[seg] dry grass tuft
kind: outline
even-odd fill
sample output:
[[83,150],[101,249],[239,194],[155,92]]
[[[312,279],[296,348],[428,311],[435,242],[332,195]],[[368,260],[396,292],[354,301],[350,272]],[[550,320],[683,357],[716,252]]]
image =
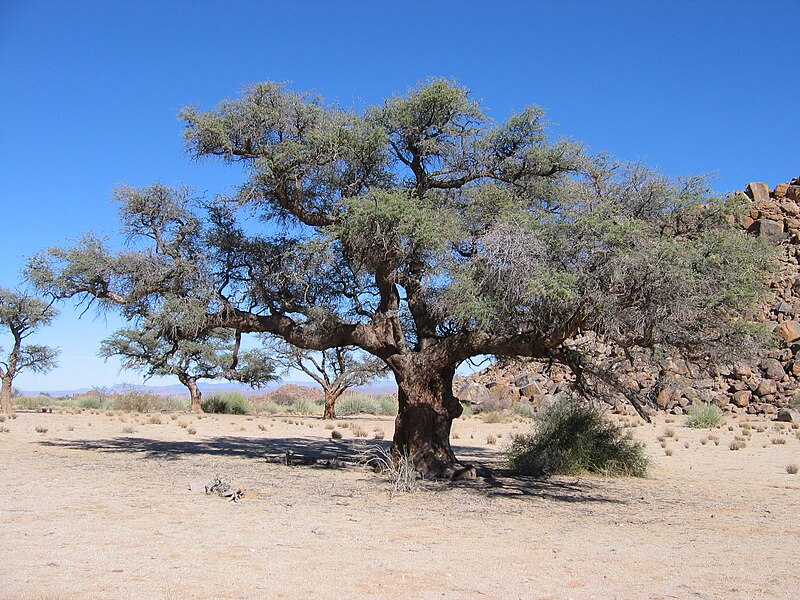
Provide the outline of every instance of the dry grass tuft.
[[735,451],[737,451],[746,447],[746,443],[743,441],[739,441],[741,440],[734,439],[734,440],[730,442],[729,446],[730,450]]
[[48,428],[43,426],[36,426],[35,429],[36,432],[42,434],[44,434],[48,432]]
[[787,465],[786,465],[785,469],[787,473],[792,475],[797,474],[800,470],[800,466],[799,466],[795,463],[791,463]]

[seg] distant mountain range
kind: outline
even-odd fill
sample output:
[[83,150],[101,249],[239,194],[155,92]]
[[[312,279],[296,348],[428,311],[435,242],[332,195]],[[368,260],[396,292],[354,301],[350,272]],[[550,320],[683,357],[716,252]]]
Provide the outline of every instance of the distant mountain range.
[[[199,382],[198,386],[203,394],[210,394],[236,391],[246,396],[262,395],[283,385],[290,384],[314,388],[320,388],[316,383],[307,381],[297,381],[287,380],[278,382],[272,382],[258,389],[254,389],[246,385],[234,382],[222,382],[218,383],[204,382]],[[132,389],[145,391],[168,396],[188,396],[188,390],[182,384],[177,384],[162,386],[156,386],[125,384],[118,384],[106,389],[112,392],[121,392]],[[380,381],[353,389],[360,392],[371,395],[386,395],[396,393],[398,387],[391,381]],[[67,390],[47,390],[47,394],[54,397],[60,397],[89,392],[94,388],[85,387]],[[40,393],[35,390],[21,390],[24,396],[35,396]]]

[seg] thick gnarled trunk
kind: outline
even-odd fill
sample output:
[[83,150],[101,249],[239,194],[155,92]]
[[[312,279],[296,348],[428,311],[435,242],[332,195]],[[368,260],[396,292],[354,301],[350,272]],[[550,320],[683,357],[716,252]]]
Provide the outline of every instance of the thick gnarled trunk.
[[202,395],[195,379],[188,377],[184,378],[179,376],[179,379],[184,386],[189,390],[191,403],[190,406],[190,412],[195,413],[203,413],[201,402],[201,397]]
[[452,394],[452,384],[454,369],[449,368],[442,371],[422,368],[414,368],[397,374],[399,408],[395,423],[394,450],[397,454],[407,455],[414,463],[419,473],[425,477],[450,477],[461,467],[456,458],[450,445],[450,436],[452,420],[460,416],[463,410],[459,401]]
[[336,419],[335,408],[335,404],[337,397],[330,391],[326,389],[324,392],[324,410],[323,419]]
[[12,390],[12,379],[7,376],[2,378],[2,385],[0,389],[0,412],[8,414],[13,413]]

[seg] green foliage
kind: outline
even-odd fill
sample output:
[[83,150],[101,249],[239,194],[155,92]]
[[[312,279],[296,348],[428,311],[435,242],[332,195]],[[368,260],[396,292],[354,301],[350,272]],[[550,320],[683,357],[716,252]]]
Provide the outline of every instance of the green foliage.
[[245,396],[236,392],[226,392],[228,393],[215,394],[203,399],[201,405],[204,412],[245,415],[251,413],[251,407],[249,402]]
[[384,415],[392,416],[396,415],[398,410],[397,399],[393,396],[375,396],[359,393],[348,393],[341,397],[336,404],[336,412],[338,416],[348,416],[361,414]]
[[288,408],[288,412],[292,414],[303,415],[321,415],[323,411],[323,402],[316,402],[306,398],[300,398],[293,402]]
[[534,419],[534,428],[531,434],[515,436],[505,453],[510,467],[520,473],[537,476],[558,475],[575,475],[585,472],[596,473],[608,476],[630,476],[643,477],[647,474],[648,461],[643,444],[634,441],[630,433],[624,433],[620,428],[606,420],[598,410],[576,400],[569,399],[551,405],[539,411]]
[[151,412],[183,410],[187,407],[187,400],[160,395],[149,391],[133,389],[128,389],[113,396],[112,405],[115,410],[146,413]]
[[709,429],[721,427],[726,422],[722,412],[715,404],[705,403],[701,405],[693,405],[688,410],[685,425],[691,428],[705,428]]
[[398,400],[396,395],[382,395],[376,397],[377,405],[377,415],[394,416],[398,415]]
[[514,404],[511,410],[512,414],[525,418],[530,419],[534,418],[536,414],[536,410],[530,403],[523,401],[519,401]]
[[104,407],[102,398],[98,396],[85,396],[78,401],[79,407],[86,409],[100,409]]
[[50,397],[39,395],[35,396],[17,396],[12,398],[13,405],[18,408],[25,410],[33,410],[38,411],[43,406],[49,406],[52,400]]

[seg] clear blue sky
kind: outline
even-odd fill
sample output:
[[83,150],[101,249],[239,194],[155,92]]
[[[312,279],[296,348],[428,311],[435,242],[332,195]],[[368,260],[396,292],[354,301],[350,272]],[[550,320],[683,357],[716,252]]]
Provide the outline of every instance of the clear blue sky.
[[[239,182],[237,169],[189,161],[183,152],[177,110],[190,102],[207,108],[249,83],[265,80],[289,81],[295,89],[314,91],[347,107],[363,107],[431,76],[452,76],[470,88],[498,120],[533,102],[546,108],[556,135],[570,136],[625,159],[639,159],[672,175],[716,172],[718,191],[740,189],[749,180],[767,181],[771,185],[800,176],[800,39],[793,27],[800,19],[800,1],[541,2],[527,1],[490,2],[270,1],[70,1],[0,0],[0,253],[0,286],[16,286],[25,256],[88,231],[115,233],[117,225],[109,190],[118,183],[182,182],[212,194]],[[88,314],[79,321],[72,305],[65,305],[57,323],[36,339],[62,348],[61,368],[46,376],[20,375],[16,384],[27,390],[52,390],[141,380],[135,373],[118,373],[118,364],[95,357],[98,344],[120,322]]]

